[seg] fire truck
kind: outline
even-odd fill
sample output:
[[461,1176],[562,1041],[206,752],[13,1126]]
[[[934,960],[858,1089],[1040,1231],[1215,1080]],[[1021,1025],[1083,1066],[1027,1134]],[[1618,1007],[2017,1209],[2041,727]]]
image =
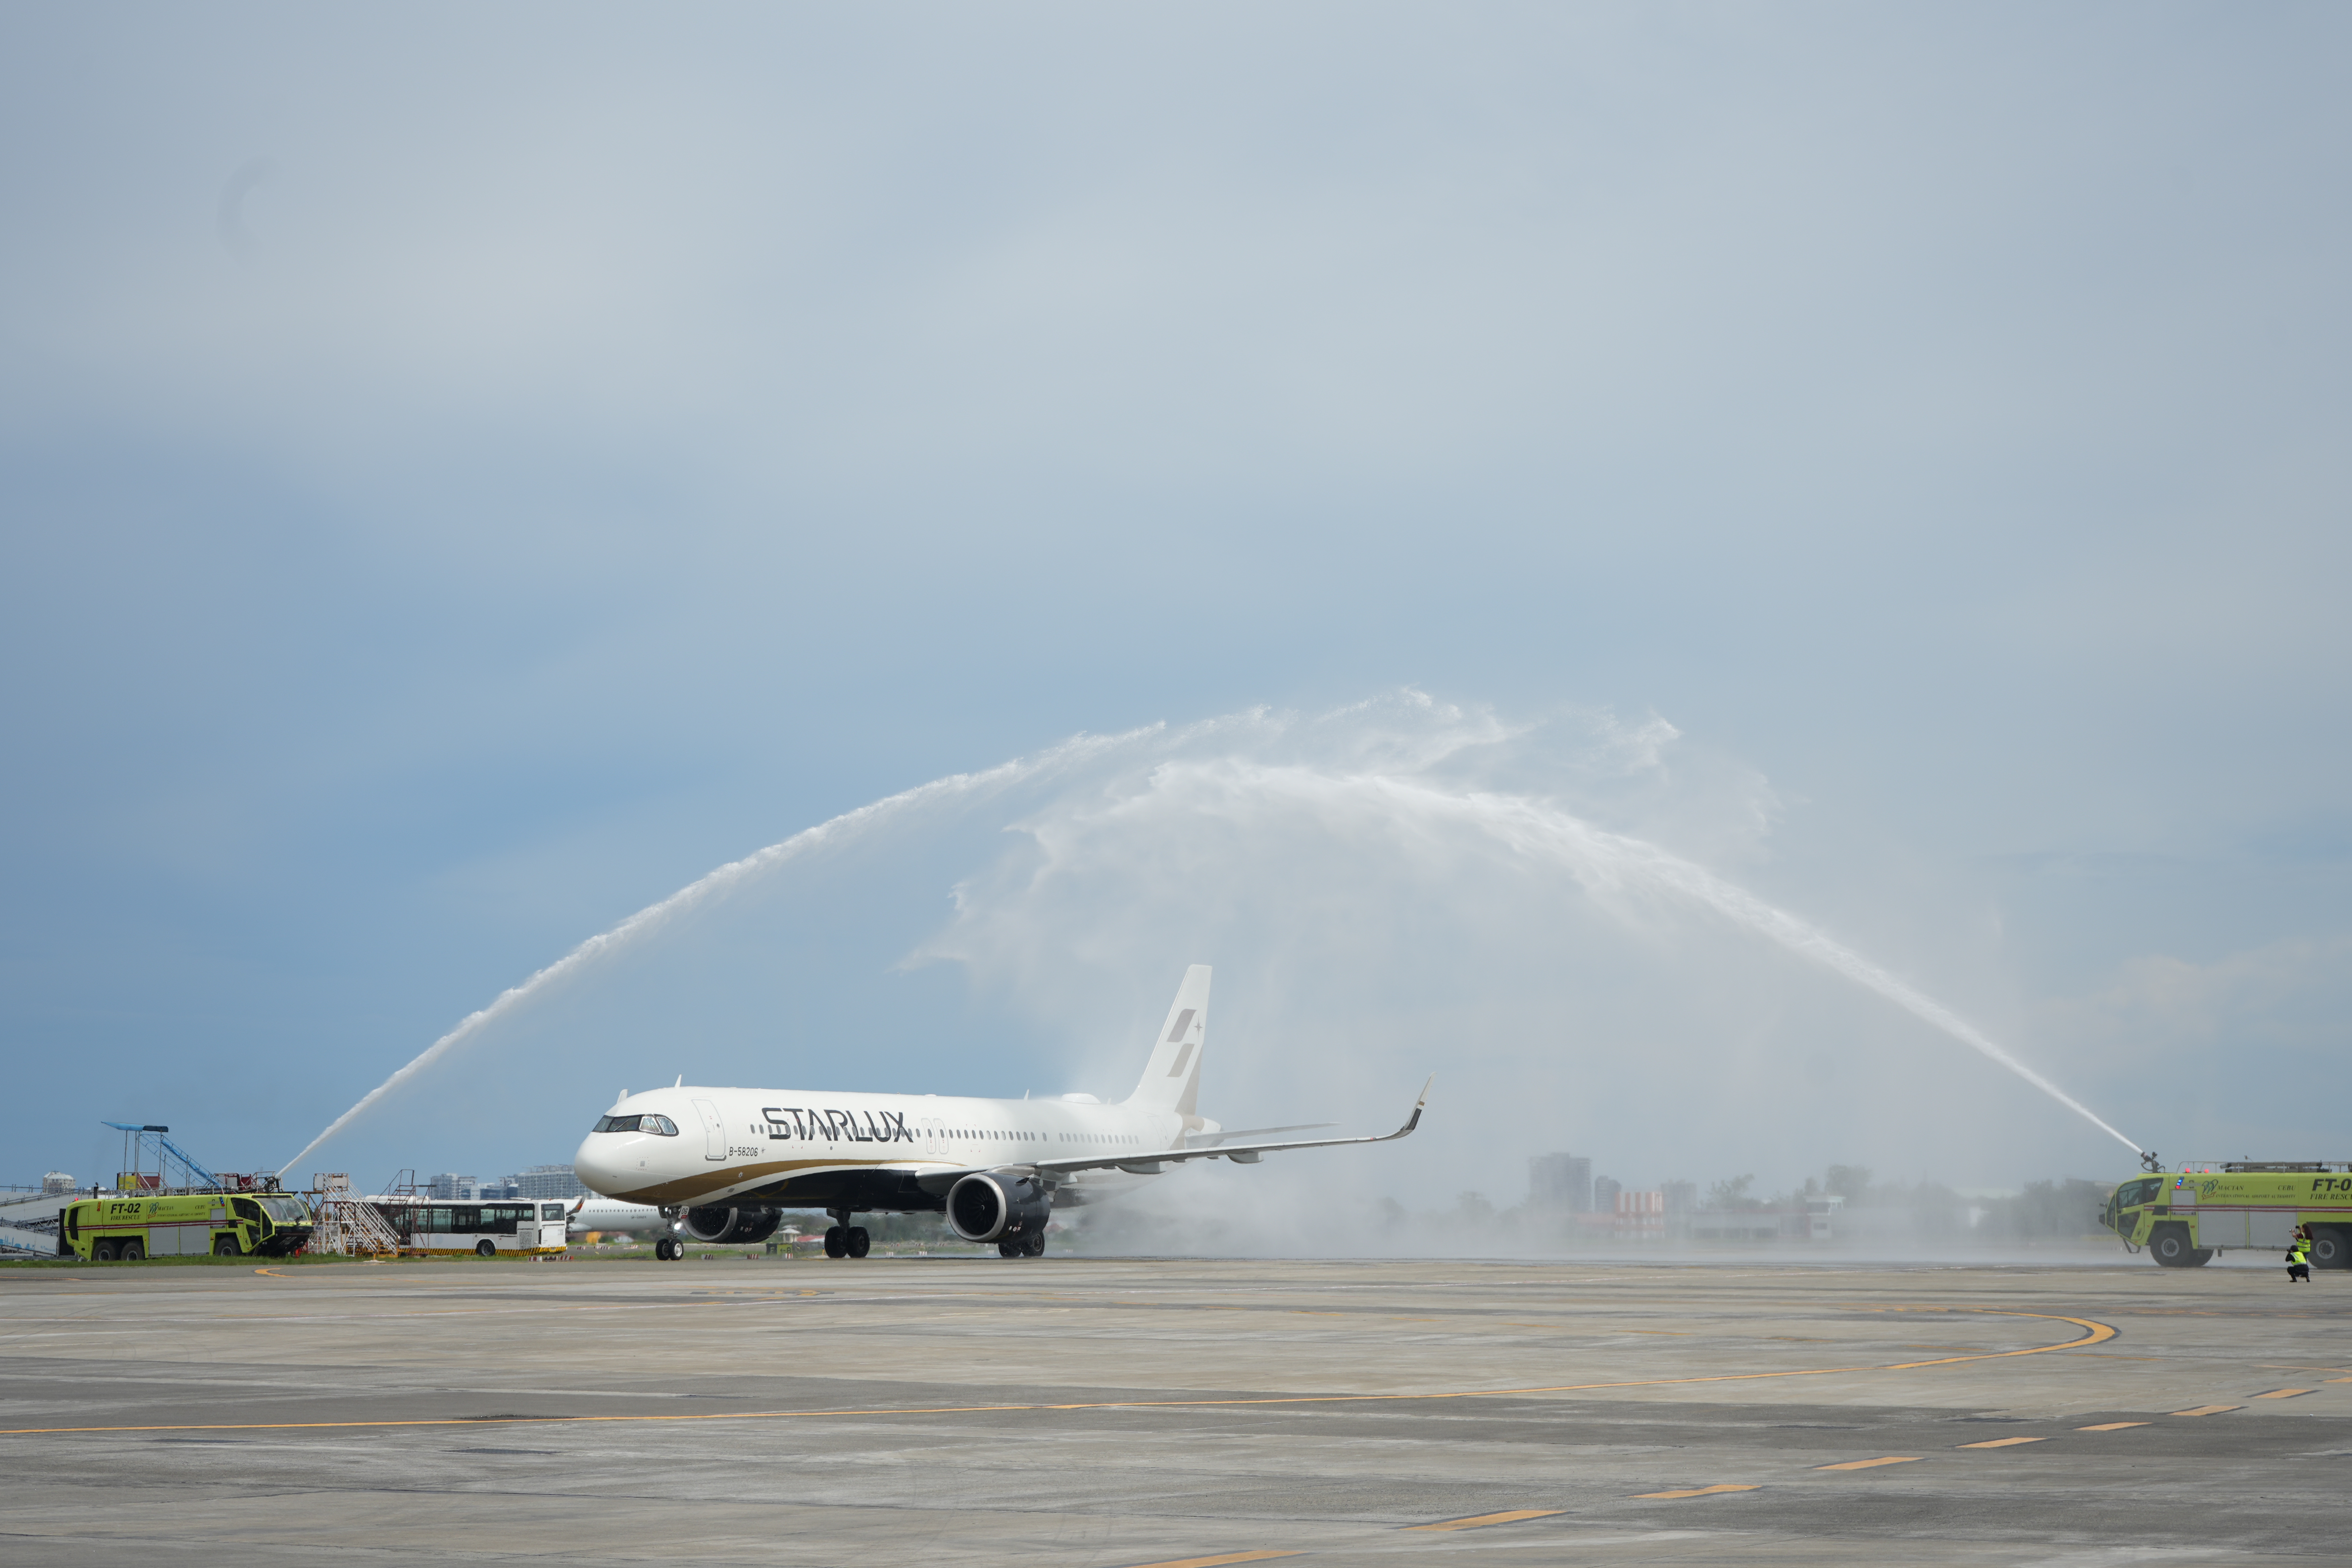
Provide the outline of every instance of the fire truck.
[[152,1195],[125,1194],[69,1203],[59,1212],[58,1254],[100,1262],[181,1256],[288,1256],[299,1250],[310,1233],[313,1216],[300,1197],[276,1192],[217,1193]]
[[2220,1253],[2236,1248],[2284,1253],[2298,1227],[2308,1227],[2312,1264],[2318,1268],[2352,1268],[2352,1162],[2244,1162],[2191,1165],[2177,1171],[2160,1171],[2117,1185],[2100,1214],[2100,1221],[2136,1252],[2144,1248],[2160,1267],[2201,1267]]

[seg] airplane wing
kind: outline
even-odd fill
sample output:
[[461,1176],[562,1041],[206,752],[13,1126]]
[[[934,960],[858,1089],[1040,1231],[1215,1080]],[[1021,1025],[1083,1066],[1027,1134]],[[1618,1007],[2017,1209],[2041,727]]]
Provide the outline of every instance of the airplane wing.
[[1213,1133],[1195,1133],[1187,1135],[1185,1144],[1186,1149],[1200,1149],[1214,1147],[1239,1140],[1262,1139],[1276,1133],[1318,1130],[1338,1124],[1334,1123],[1317,1123],[1242,1130],[1222,1130]]
[[[1121,1154],[1027,1161],[1017,1160],[959,1168],[906,1168],[901,1172],[927,1192],[942,1194],[965,1175],[985,1172],[1028,1171],[1048,1175],[1066,1175],[1090,1169],[1117,1169],[1138,1174],[1158,1174],[1168,1164],[1211,1158],[1227,1158],[1242,1163],[1255,1163],[1265,1152],[1389,1142],[1406,1137],[1417,1128],[1434,1074],[1425,1083],[1407,1121],[1392,1133],[1336,1139],[1246,1143],[1214,1142],[1182,1148]],[[1304,1129],[1273,1128],[1255,1131],[1280,1131]]]
[[[1084,1170],[1115,1168],[1139,1174],[1158,1173],[1165,1165],[1208,1158],[1228,1158],[1243,1163],[1255,1163],[1264,1153],[1290,1150],[1373,1143],[1402,1139],[1417,1129],[1434,1075],[1424,1085],[1407,1121],[1392,1133],[1334,1139],[1239,1143],[1220,1143],[1120,1155],[1045,1160],[1024,1163],[1042,1173],[1070,1173]],[[1290,1131],[1294,1129],[1265,1129],[1269,1131]]]

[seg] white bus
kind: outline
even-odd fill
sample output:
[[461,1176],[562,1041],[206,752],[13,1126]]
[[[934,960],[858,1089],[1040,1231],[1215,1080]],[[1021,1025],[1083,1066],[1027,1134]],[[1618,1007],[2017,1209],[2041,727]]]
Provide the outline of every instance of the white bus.
[[567,1204],[556,1201],[508,1200],[468,1203],[376,1198],[375,1206],[398,1237],[403,1256],[453,1256],[545,1255],[565,1251]]

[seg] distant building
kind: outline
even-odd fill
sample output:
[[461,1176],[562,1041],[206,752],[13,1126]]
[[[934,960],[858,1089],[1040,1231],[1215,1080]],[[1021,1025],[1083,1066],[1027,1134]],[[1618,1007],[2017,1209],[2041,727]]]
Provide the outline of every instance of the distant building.
[[428,1185],[431,1197],[442,1201],[478,1201],[481,1195],[479,1184],[474,1176],[445,1172],[433,1177]]
[[1529,1206],[1578,1213],[1589,1212],[1594,1206],[1591,1159],[1561,1152],[1532,1157],[1529,1161]]
[[1602,1175],[1593,1178],[1589,1206],[1599,1212],[1610,1215],[1615,1213],[1617,1197],[1623,1184],[1612,1177]]
[[510,1196],[527,1199],[563,1199],[586,1195],[586,1190],[570,1164],[541,1164],[507,1178]]
[[1665,1199],[1663,1191],[1621,1191],[1614,1194],[1614,1215],[1613,1238],[1619,1240],[1662,1240],[1665,1234]]
[[68,1173],[55,1172],[44,1173],[41,1191],[44,1195],[70,1194],[78,1190],[74,1178]]
[[1660,1190],[1664,1198],[1665,1214],[1670,1217],[1689,1215],[1698,1208],[1696,1183],[1687,1181],[1668,1181],[1662,1184]]

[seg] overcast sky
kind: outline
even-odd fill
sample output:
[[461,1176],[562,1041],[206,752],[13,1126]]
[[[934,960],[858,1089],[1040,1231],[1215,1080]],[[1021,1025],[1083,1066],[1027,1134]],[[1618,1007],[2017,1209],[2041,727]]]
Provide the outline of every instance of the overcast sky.
[[569,1153],[616,1090],[673,1079],[817,1088],[1123,1093],[1186,963],[1218,965],[1204,1109],[1228,1121],[1393,1121],[1428,1069],[1442,1075],[1424,1137],[1281,1176],[1440,1205],[1468,1186],[1516,1202],[1529,1153],[1572,1147],[1633,1183],[1755,1173],[1769,1186],[1844,1159],[1971,1186],[2127,1171],[2130,1152],[1910,1013],[1691,899],[1497,838],[1461,803],[1496,800],[1653,846],[1807,921],[1945,1005],[2168,1156],[2342,1156],[2352,895],[2346,709],[2352,19],[2332,5],[726,6],[665,12],[575,5],[12,9],[0,20],[0,1024],[16,1107],[0,1181],[112,1172],[111,1120],[164,1122],[220,1167],[276,1166],[369,1088],[509,986],[716,866],[931,778],[1041,758],[1019,777],[929,797],[623,949],[492,1025],[318,1154],[372,1186],[403,1165],[490,1175]]

